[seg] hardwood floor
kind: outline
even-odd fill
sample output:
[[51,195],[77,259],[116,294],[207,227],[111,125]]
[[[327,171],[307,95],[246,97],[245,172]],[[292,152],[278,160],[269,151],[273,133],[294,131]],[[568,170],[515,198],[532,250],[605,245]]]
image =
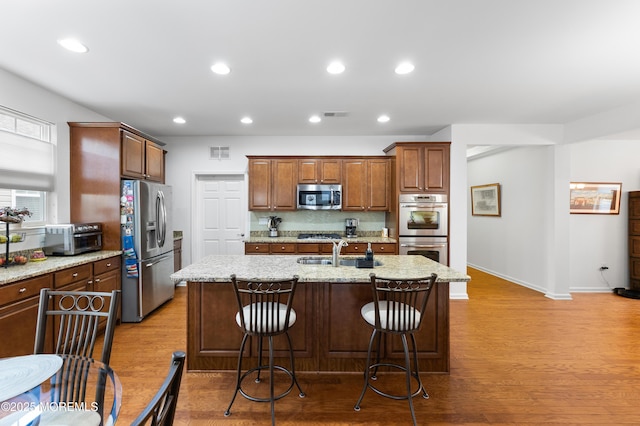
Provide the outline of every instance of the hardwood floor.
[[[430,400],[415,399],[416,414],[420,424],[493,425],[571,425],[640,424],[640,301],[609,294],[573,294],[572,301],[553,301],[542,294],[470,268],[469,300],[451,300],[451,372],[447,375],[422,374],[422,378],[430,395]],[[166,375],[172,351],[186,348],[186,288],[179,287],[173,300],[139,324],[122,324],[116,330],[111,363],[123,384],[123,404],[118,424],[129,424],[151,398]],[[368,391],[358,413],[352,409],[362,387],[362,374],[299,374],[299,380],[307,396],[301,400],[294,391],[276,403],[276,420],[279,425],[321,424],[344,425],[368,424],[372,425],[411,424],[407,401],[388,400]],[[234,373],[190,373],[184,372],[175,425],[249,425],[270,423],[269,404],[251,402],[240,396],[235,400],[231,417],[223,417],[234,387]]]

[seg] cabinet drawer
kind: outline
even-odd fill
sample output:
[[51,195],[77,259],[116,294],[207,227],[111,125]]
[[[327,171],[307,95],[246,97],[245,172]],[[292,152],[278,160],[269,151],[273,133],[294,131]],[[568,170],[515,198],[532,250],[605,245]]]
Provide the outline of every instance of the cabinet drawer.
[[269,244],[267,243],[245,243],[245,254],[269,254]]
[[317,254],[321,253],[321,244],[317,243],[298,243],[297,246],[297,252],[301,254]]
[[270,246],[270,253],[273,254],[282,254],[280,253],[289,254],[296,253],[297,245],[298,244],[292,243],[271,243]]
[[30,279],[24,280],[14,283],[6,285],[0,287],[0,306],[3,305],[25,299],[30,297],[37,296],[42,288],[52,288],[51,278],[51,274],[47,274],[42,276]]
[[83,280],[89,280],[92,274],[92,264],[86,264],[66,269],[55,273],[54,278],[54,282],[55,288],[59,288],[65,285],[75,282]]
[[373,243],[372,246],[372,250],[374,251],[374,255],[377,254],[383,255],[386,254],[395,254],[396,250],[396,244],[390,243]]
[[104,273],[114,270],[120,270],[121,259],[118,255],[118,257],[114,257],[94,262],[93,265],[93,271],[94,275],[98,275]]

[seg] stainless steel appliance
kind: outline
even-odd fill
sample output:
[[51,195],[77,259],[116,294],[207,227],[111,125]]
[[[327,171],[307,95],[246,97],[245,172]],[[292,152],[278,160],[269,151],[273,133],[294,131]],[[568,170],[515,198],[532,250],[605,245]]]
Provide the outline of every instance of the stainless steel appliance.
[[349,218],[345,219],[345,234],[347,238],[352,238],[357,237],[357,233],[356,232],[357,226],[359,223],[359,219],[355,218]]
[[324,210],[341,210],[342,206],[342,199],[341,195],[342,189],[342,185],[315,185],[299,184],[297,187],[297,209]]
[[421,255],[445,265],[448,265],[448,246],[447,237],[399,237],[399,255]]
[[399,209],[398,238],[400,255],[421,255],[448,266],[448,209],[447,196],[443,194],[400,194],[399,199]]
[[278,235],[278,231],[277,226],[281,223],[282,219],[276,216],[270,216],[267,221],[267,225],[269,229],[269,236],[272,237],[277,237]]
[[102,249],[102,225],[99,223],[81,223],[77,224],[69,224],[45,225],[45,238],[43,251],[47,255],[69,256],[94,251],[98,251]]
[[138,180],[123,180],[121,195],[121,232],[123,248],[124,265],[122,279],[122,322],[140,322],[147,315],[159,306],[174,297],[175,287],[169,276],[173,273],[173,230],[171,216],[169,212],[172,199],[172,190],[170,186]]

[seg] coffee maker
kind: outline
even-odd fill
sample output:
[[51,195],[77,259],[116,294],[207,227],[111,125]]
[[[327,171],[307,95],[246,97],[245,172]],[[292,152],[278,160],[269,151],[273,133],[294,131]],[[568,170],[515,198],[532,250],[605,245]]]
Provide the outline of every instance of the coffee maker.
[[356,218],[347,218],[345,221],[346,237],[349,238],[357,237],[356,230],[357,225],[359,224],[359,220]]

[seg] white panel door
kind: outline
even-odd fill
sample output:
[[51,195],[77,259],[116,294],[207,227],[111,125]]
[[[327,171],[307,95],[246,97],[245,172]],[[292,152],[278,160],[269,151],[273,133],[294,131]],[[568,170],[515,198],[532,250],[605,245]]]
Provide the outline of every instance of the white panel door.
[[238,175],[201,175],[197,176],[196,193],[196,216],[194,233],[193,237],[194,241],[195,251],[192,261],[196,262],[207,255],[244,254],[244,235],[247,211],[244,175]]

